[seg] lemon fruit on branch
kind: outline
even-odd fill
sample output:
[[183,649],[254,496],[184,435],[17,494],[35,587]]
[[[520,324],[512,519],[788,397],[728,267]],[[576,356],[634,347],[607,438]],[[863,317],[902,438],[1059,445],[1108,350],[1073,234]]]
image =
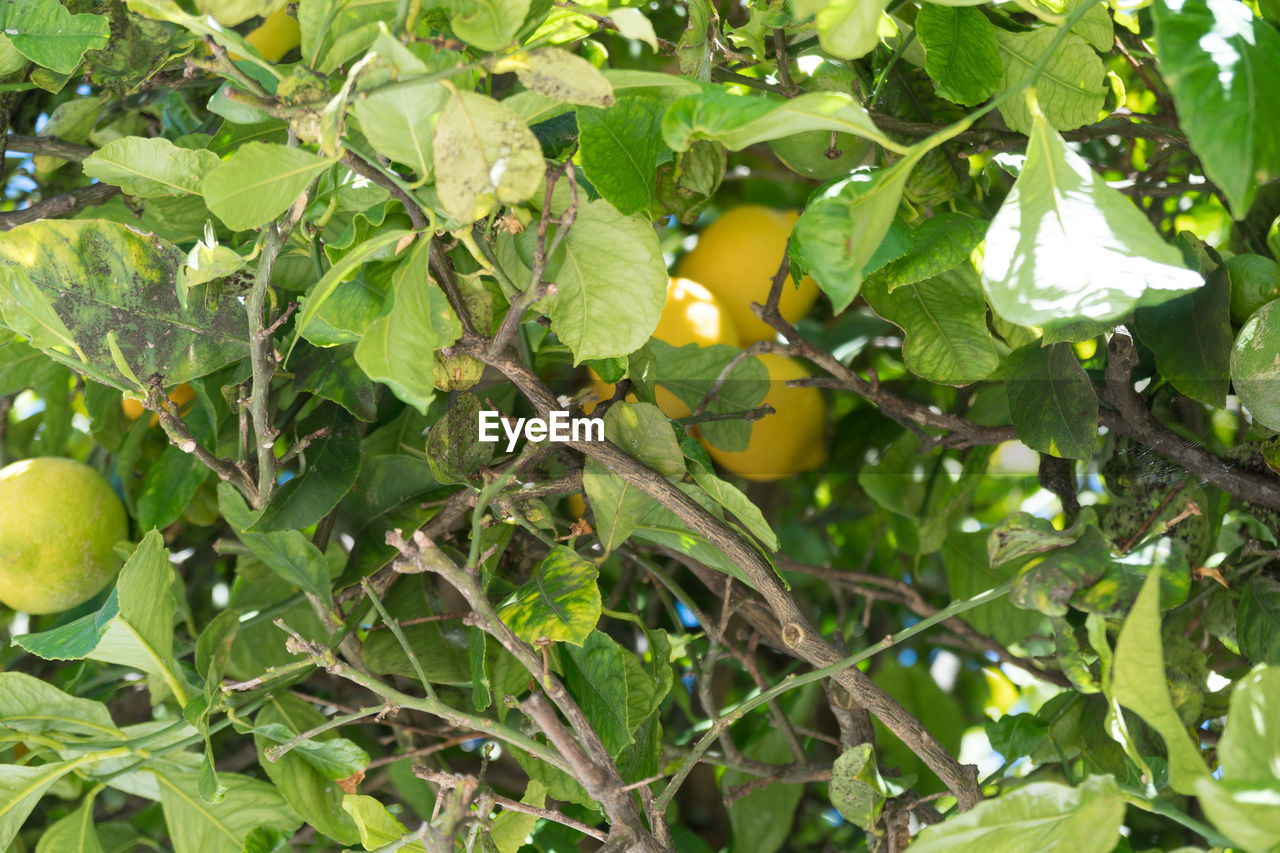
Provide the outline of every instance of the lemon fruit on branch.
[[126,512],[114,491],[94,469],[72,459],[41,457],[16,462],[0,470],[0,601],[11,608],[34,614],[58,613],[94,597],[114,576],[121,566],[113,551],[114,544],[128,536]]
[[[754,302],[764,305],[768,297],[772,280],[782,260],[789,236],[798,217],[796,211],[779,211],[760,205],[748,204],[729,209],[702,231],[695,246],[677,265],[677,274],[700,283],[723,303],[737,330],[743,347],[775,337],[775,331],[755,315],[750,306]],[[779,305],[780,314],[792,324],[805,315],[818,298],[819,286],[808,276],[803,277],[797,287],[789,275],[782,287]]]
[[[739,346],[740,340],[736,326],[725,305],[700,283],[680,278],[670,278],[666,298],[657,327],[652,337],[677,348],[693,343],[704,347],[719,344]],[[655,392],[655,401],[661,411],[672,419],[686,417],[692,413],[686,404],[665,388],[658,387]],[[593,372],[590,385],[601,400],[611,399],[615,386],[602,381]],[[593,404],[588,411],[595,409]]]
[[818,467],[826,458],[824,441],[825,407],[821,393],[816,387],[789,387],[786,382],[808,377],[809,373],[799,361],[785,356],[771,353],[758,356],[769,372],[769,389],[762,403],[772,406],[774,411],[753,423],[748,447],[741,451],[725,451],[703,440],[711,457],[723,468],[745,479],[762,482],[773,481]]

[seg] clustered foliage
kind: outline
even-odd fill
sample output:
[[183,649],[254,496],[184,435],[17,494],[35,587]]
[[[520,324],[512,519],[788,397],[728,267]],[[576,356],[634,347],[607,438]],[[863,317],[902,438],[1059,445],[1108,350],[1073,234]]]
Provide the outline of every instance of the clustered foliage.
[[[610,0],[21,0],[0,5],[0,106],[7,166],[0,241],[0,456],[75,456],[104,473],[128,507],[131,534],[116,583],[72,612],[39,616],[0,612],[0,850],[210,853],[285,850],[551,851],[1006,850],[1276,849],[1280,842],[1280,288],[1280,8],[1273,0],[1033,0],[955,5],[927,0],[695,0],[631,5]],[[779,335],[743,349],[653,341],[672,265],[706,223],[743,202],[801,211],[759,314]],[[769,391],[765,353],[799,359],[825,397],[826,464],[768,485],[717,470],[702,444],[742,451]],[[475,429],[481,408],[525,418],[587,403],[587,366],[617,390],[601,406],[608,442],[482,444]],[[811,275],[825,297],[794,323],[777,310],[787,276]],[[664,388],[692,412],[673,421],[652,404]],[[121,400],[141,400],[159,419],[128,418]]]

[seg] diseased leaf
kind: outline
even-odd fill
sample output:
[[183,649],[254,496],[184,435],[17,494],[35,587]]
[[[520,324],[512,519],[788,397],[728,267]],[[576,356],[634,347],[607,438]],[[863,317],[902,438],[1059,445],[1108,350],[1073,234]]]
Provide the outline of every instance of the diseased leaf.
[[443,209],[458,222],[469,223],[486,216],[497,207],[525,201],[543,188],[545,166],[540,145],[524,121],[506,106],[484,95],[453,88],[437,121],[433,145],[433,154],[437,178],[437,189]]
[[514,71],[522,84],[530,91],[564,102],[586,106],[603,108],[612,106],[615,100],[612,89],[607,79],[591,63],[563,49],[548,47],[506,56],[494,64],[495,74]]
[[[107,339],[111,334],[130,370],[143,381],[158,373],[167,388],[217,370],[248,354],[247,321],[242,307],[233,300],[222,300],[213,311],[205,307],[205,285],[190,289],[185,309],[176,296],[175,278],[186,254],[166,240],[102,220],[43,220],[19,226],[0,236],[0,265],[11,285],[0,289],[0,305],[6,325],[28,338],[49,355],[96,380],[123,390],[138,390],[119,370]],[[83,360],[67,351],[83,352]]]
[[679,477],[685,473],[684,461],[673,428],[664,414],[653,404],[620,401],[609,408],[604,419],[605,437],[642,463],[667,477]]
[[1129,199],[1107,185],[1083,158],[1071,151],[1040,115],[1035,116],[1026,163],[987,232],[981,281],[993,310],[1005,320],[1019,325],[1054,327],[1081,320],[1109,322],[1123,317],[1135,307],[1160,304],[1201,286],[1201,275],[1182,266],[1181,252],[1161,239],[1145,216]]
[[556,546],[536,568],[530,581],[513,592],[498,609],[498,615],[522,639],[530,643],[546,640],[582,646],[600,617],[602,604],[596,581],[598,573],[595,567],[568,547]]

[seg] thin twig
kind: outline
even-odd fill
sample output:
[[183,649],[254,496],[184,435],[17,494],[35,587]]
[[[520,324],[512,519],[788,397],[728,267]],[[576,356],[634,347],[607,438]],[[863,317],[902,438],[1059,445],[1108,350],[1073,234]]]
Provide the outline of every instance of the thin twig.
[[103,204],[120,193],[120,188],[109,184],[100,183],[70,190],[21,209],[0,214],[0,231],[6,231],[23,224],[43,219],[65,217],[86,207]]
[[[553,809],[540,808],[516,801],[494,793],[488,793],[492,802],[508,810],[522,813],[559,823],[603,842],[608,838],[607,834],[595,828],[567,816]],[[414,775],[427,781],[436,783],[445,789],[453,789],[467,778],[420,765],[413,768]]]
[[280,249],[279,233],[273,225],[269,225],[252,287],[245,304],[249,325],[252,377],[250,407],[258,465],[258,499],[253,505],[259,509],[268,502],[274,489],[277,467],[273,450],[276,433],[270,423],[270,388],[276,365],[272,337],[263,334],[267,292],[276,258]]

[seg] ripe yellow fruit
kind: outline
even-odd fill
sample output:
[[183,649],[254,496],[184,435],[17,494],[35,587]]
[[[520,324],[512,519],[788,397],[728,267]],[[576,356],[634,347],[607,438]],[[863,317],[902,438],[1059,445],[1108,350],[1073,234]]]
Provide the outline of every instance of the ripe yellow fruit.
[[58,613],[94,597],[114,576],[121,566],[113,551],[114,544],[128,536],[126,512],[115,492],[95,470],[72,459],[42,457],[16,462],[0,470],[0,601],[12,608],[34,614]]
[[[778,211],[759,205],[742,205],[726,212],[702,231],[695,246],[677,265],[677,274],[701,283],[724,304],[737,329],[742,347],[776,337],[774,330],[754,315],[749,305],[754,302],[765,304],[772,279],[779,266],[790,234],[799,213],[795,211]],[[806,314],[818,297],[819,287],[806,275],[797,288],[789,276],[784,284],[779,305],[782,316],[793,324]]]
[[584,495],[581,493],[574,493],[566,498],[566,508],[570,514],[575,520],[580,519],[585,515],[587,508]]
[[[300,46],[300,29],[298,21],[287,13],[287,7],[283,7],[264,18],[263,23],[248,34],[244,39],[256,49],[263,58],[272,62],[277,61],[294,48]],[[244,59],[231,52],[230,59]]]
[[704,445],[714,460],[725,469],[745,479],[763,482],[776,480],[818,467],[827,458],[824,444],[825,408],[821,392],[814,387],[788,387],[785,382],[810,376],[808,371],[796,360],[778,354],[764,354],[759,357],[768,371],[770,380],[769,390],[762,403],[772,406],[775,412],[753,423],[749,445],[745,450],[732,452],[719,449],[704,440]]
[[[169,393],[169,398],[176,408],[180,408],[195,399],[196,394],[193,388],[187,383],[182,383]],[[135,422],[146,410],[141,401],[127,397],[122,397],[121,401],[122,409],[128,419]],[[150,425],[154,427],[160,422],[157,414],[151,414]]]
[[[704,286],[697,282],[681,278],[671,278],[668,285],[667,296],[653,337],[675,347],[695,344],[702,346],[725,344],[738,347],[740,340],[735,324],[724,304]],[[655,400],[660,410],[670,418],[687,417],[692,412],[680,399],[666,389],[659,386],[655,392]],[[603,382],[592,372],[590,386],[602,401],[611,398],[614,392],[614,385]],[[592,403],[583,409],[589,414],[596,405]]]

